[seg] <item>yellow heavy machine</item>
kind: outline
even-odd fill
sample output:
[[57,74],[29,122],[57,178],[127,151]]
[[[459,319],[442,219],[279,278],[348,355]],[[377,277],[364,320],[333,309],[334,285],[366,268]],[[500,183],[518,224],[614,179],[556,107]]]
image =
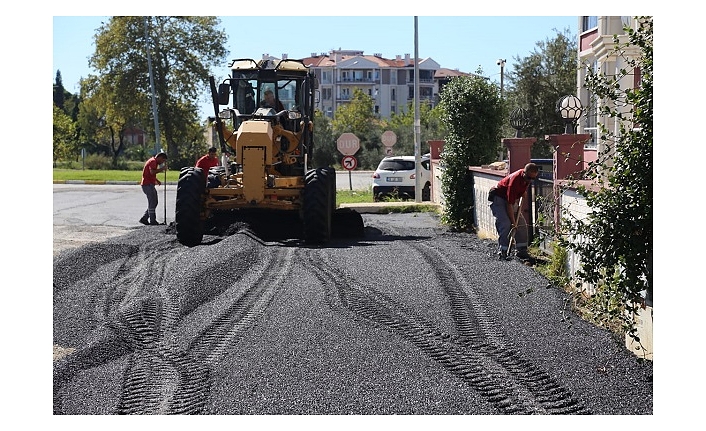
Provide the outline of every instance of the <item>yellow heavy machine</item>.
[[[298,212],[301,229],[300,236],[308,243],[322,244],[330,240],[336,211],[336,174],[332,167],[309,168],[314,149],[314,135],[313,118],[318,85],[317,77],[300,60],[286,59],[278,61],[267,60],[237,59],[231,63],[231,74],[216,87],[214,77],[210,78],[212,98],[216,115],[212,124],[217,130],[222,152],[227,151],[234,156],[230,162],[206,172],[196,167],[183,168],[178,181],[176,201],[175,228],[178,240],[184,245],[193,246],[200,244],[204,234],[204,224],[217,213],[237,214],[248,210]],[[352,229],[362,235],[363,225],[360,214],[345,215],[346,224],[356,226]]]

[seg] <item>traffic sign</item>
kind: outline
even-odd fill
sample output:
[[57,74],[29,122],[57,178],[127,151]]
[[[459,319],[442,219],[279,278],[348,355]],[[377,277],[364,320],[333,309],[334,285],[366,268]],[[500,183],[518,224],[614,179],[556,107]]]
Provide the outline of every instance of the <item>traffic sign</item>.
[[385,155],[388,156],[392,156],[393,154],[393,152],[392,147],[389,146],[385,148]]
[[342,159],[341,163],[344,169],[348,170],[349,171],[355,170],[357,166],[357,160],[354,156],[350,155],[345,155]]
[[337,140],[337,148],[342,155],[348,156],[352,156],[359,150],[360,146],[360,142],[358,137],[352,133],[343,133]]
[[385,147],[389,147],[393,146],[396,142],[397,138],[395,133],[393,131],[387,130],[389,131],[385,131],[381,136],[381,139],[382,143]]

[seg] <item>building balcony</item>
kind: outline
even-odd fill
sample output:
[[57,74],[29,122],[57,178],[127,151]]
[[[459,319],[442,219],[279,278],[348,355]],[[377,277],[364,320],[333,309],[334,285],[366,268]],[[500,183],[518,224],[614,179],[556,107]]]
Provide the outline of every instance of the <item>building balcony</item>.
[[371,84],[380,84],[380,80],[371,78],[370,79],[366,78],[341,78],[336,80],[337,85],[338,84],[354,83]]

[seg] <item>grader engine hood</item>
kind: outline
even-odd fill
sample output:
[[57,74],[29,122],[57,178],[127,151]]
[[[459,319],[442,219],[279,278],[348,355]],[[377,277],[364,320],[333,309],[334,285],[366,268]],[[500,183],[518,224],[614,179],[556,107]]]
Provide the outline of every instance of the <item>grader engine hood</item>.
[[276,153],[273,148],[274,138],[274,131],[270,122],[264,121],[244,121],[241,125],[239,129],[236,141],[236,163],[243,165],[243,147],[263,147],[265,159],[264,164],[269,166],[273,164],[273,157]]

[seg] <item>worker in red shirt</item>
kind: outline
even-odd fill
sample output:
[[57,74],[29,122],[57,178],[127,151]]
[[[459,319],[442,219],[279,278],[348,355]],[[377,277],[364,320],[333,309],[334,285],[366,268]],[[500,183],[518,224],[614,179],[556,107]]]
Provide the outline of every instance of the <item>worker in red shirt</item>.
[[195,166],[202,169],[204,178],[207,183],[208,177],[210,168],[214,167],[219,166],[219,160],[217,156],[217,149],[214,147],[210,147],[207,154],[203,156],[197,161]]
[[156,218],[156,208],[158,204],[158,194],[155,185],[162,185],[157,176],[158,173],[165,172],[167,168],[166,164],[167,156],[165,152],[160,152],[147,160],[144,165],[140,184],[144,193],[147,197],[148,207],[143,216],[138,222],[147,225],[158,225]]
[[207,154],[198,159],[195,166],[201,168],[204,172],[205,175],[207,175],[211,167],[219,166],[219,161],[217,155],[217,147],[210,147]]
[[528,234],[526,221],[520,216],[520,220],[516,220],[518,202],[522,196],[523,201],[527,202],[527,190],[532,180],[537,179],[539,168],[535,163],[527,163],[524,168],[516,171],[500,180],[495,188],[494,195],[490,208],[496,220],[496,229],[499,236],[498,241],[499,246],[498,255],[501,260],[507,260],[511,231],[515,228],[516,254],[517,258],[523,261],[532,260],[527,251],[528,243]]

